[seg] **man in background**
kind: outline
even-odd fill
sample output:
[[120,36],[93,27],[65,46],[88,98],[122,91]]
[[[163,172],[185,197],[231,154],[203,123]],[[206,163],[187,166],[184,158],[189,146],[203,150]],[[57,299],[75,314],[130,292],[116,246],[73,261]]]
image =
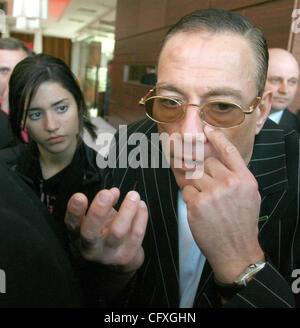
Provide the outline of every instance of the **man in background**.
[[265,89],[272,92],[273,95],[270,119],[271,119],[287,132],[294,130],[300,133],[300,120],[289,108],[293,101],[298,88],[299,68],[297,61],[291,53],[284,49],[276,48],[271,48],[269,51],[269,62],[267,80]]
[[28,56],[32,55],[32,52],[27,48],[23,42],[17,39],[13,38],[4,38],[0,40],[0,96],[1,100],[0,121],[0,149],[5,148],[14,144],[13,138],[10,130],[8,116],[9,112],[8,99],[8,84],[10,76],[15,66],[22,60]]
[[140,83],[148,85],[153,86],[156,84],[157,80],[157,76],[155,66],[151,65],[153,66],[147,66],[146,70],[146,74],[142,76]]

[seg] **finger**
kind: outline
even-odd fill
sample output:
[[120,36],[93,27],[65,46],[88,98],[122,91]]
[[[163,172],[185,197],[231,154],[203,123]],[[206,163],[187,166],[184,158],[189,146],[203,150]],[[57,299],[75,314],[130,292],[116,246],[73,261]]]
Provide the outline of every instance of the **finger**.
[[229,141],[221,131],[215,130],[209,126],[205,126],[204,131],[209,141],[213,146],[218,153],[222,162],[231,170],[235,171],[240,172],[240,170],[246,168],[245,162],[244,161],[236,147]]
[[199,179],[191,179],[190,183],[189,185],[194,187],[197,191],[198,192],[204,191],[208,189],[209,188],[211,188],[214,182],[212,177],[207,174],[208,173],[203,172],[203,174],[201,178]]
[[67,207],[65,218],[65,223],[68,231],[71,232],[75,232],[79,230],[81,221],[84,216],[88,206],[88,202],[87,198],[84,194],[80,193],[77,193],[72,196],[68,202]]
[[138,263],[143,263],[144,259],[144,252],[141,246],[144,238],[147,226],[148,218],[148,212],[147,207],[144,201],[139,201],[137,212],[132,222],[130,233],[128,239],[126,243],[126,247],[127,251],[126,252],[128,257],[126,261],[127,262],[126,269],[127,272],[131,272],[137,270],[135,269],[141,265]]
[[204,169],[206,174],[211,177],[217,179],[223,179],[229,173],[230,173],[229,169],[218,159],[214,157],[210,157],[206,159],[204,163]]
[[[111,222],[115,217],[117,213],[115,209],[114,208],[110,208],[112,209],[107,213],[106,218],[104,221],[104,224],[102,229],[102,233],[106,233],[103,231],[106,230],[109,226]],[[116,205],[118,201],[120,196],[120,192],[118,188],[114,187],[109,190],[111,192],[113,199],[112,206],[114,206]]]
[[194,200],[198,195],[199,193],[199,189],[193,185],[188,185],[183,188],[182,197],[183,200],[187,205],[190,200]]
[[109,190],[105,190],[99,191],[93,200],[85,217],[82,222],[81,227],[81,236],[87,243],[91,243],[99,237],[104,226],[107,221],[111,221],[114,215],[115,210],[113,208],[113,204],[117,201],[116,196]]
[[122,241],[128,234],[130,231],[133,220],[137,212],[140,200],[139,194],[135,191],[131,191],[127,193],[127,194],[121,205],[121,206],[110,228],[108,237],[107,242],[113,245],[119,245]]
[[132,222],[131,229],[131,240],[136,244],[141,244],[142,241],[144,237],[147,225],[148,219],[148,212],[147,207],[144,201],[140,200],[142,201],[139,201],[137,212]]
[[120,195],[120,190],[118,188],[114,187],[110,189],[110,191],[114,199],[113,202],[113,206],[116,205],[117,201],[118,202]]

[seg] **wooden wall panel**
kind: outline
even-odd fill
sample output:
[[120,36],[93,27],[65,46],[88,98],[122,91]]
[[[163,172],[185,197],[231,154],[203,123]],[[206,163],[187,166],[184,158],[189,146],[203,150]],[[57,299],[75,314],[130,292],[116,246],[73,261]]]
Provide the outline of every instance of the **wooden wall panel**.
[[138,28],[137,32],[142,33],[147,31],[151,31],[165,26],[165,16],[166,10],[167,0],[140,0],[138,23]]
[[156,30],[149,33],[144,34],[135,36],[134,38],[121,40],[117,42],[115,50],[115,61],[120,62],[124,62],[123,55],[132,56],[133,60],[130,62],[134,64],[150,63],[154,64],[157,60],[163,38],[167,30],[168,29],[162,29],[160,30]]
[[265,3],[252,7],[246,8],[244,11],[244,15],[250,19],[254,24],[256,26],[262,30],[266,38],[269,47],[278,47],[287,49],[289,37],[292,9],[293,11],[294,0],[278,0],[276,1],[269,1]]
[[16,33],[13,32],[9,35],[13,38],[15,38],[20,40],[31,50],[33,50],[33,44],[34,36],[32,34]]
[[[116,67],[112,75],[112,93],[111,104],[112,112],[117,114],[126,122],[130,122],[141,117],[141,109],[138,105],[138,99],[147,92],[148,87],[143,85],[123,81],[123,71],[125,65],[152,64],[156,64],[157,62],[162,40],[167,30],[183,16],[195,10],[206,8],[219,8],[236,11],[243,14],[253,21],[256,25],[262,29],[270,47],[278,47],[287,48],[290,33],[291,15],[296,0],[182,0],[118,0],[117,9],[116,36],[115,54],[113,63]],[[294,38],[296,45],[292,51],[299,53],[300,60],[300,35]]]
[[210,7],[210,0],[203,0],[199,1],[195,0],[184,0],[186,1],[178,0],[168,0],[167,2],[166,23],[167,26],[175,24],[180,18],[189,13],[193,11]]
[[[53,37],[43,36],[43,53],[44,53],[55,56],[61,59],[68,65],[70,65],[71,61],[71,51],[72,43],[70,39],[59,38]],[[13,37],[21,40],[24,42],[28,42],[33,43],[34,41],[34,35],[32,34],[16,33],[11,33],[11,37]]]
[[34,36],[31,34],[17,33],[14,32],[10,33],[10,36],[14,38],[18,39],[24,42],[27,42],[32,43],[34,39]]
[[227,10],[236,10],[240,8],[248,7],[258,5],[262,3],[275,1],[273,0],[263,0],[265,1],[259,0],[226,0],[228,1],[220,0],[210,0],[211,8],[219,8]]
[[116,21],[116,40],[136,34],[137,30],[138,23],[139,5],[139,1],[135,0],[118,0],[117,6]]
[[46,36],[43,36],[43,53],[49,54],[59,58],[65,62],[66,64],[70,66],[71,62],[71,51],[72,43],[70,39],[59,38]]

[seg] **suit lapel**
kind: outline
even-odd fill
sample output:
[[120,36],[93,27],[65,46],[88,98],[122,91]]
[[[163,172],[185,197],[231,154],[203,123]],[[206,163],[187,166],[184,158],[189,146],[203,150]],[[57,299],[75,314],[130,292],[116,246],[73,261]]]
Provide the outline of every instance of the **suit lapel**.
[[[288,162],[285,138],[282,131],[271,121],[268,119],[260,134],[257,136],[251,161],[249,166],[251,171],[258,181],[260,194],[262,199],[260,213],[260,218],[258,223],[259,233],[259,241],[262,248],[267,255],[269,260],[279,269],[290,259],[287,255],[289,251],[285,249],[285,245],[289,244],[285,241],[281,240],[285,234],[283,230],[286,226],[283,221],[285,219],[284,214],[287,208],[291,205],[293,200],[292,195],[295,195],[295,185],[293,183],[295,177],[288,176],[287,167],[291,167],[296,164]],[[281,254],[285,254],[284,258]],[[294,172],[297,170],[291,170]]]
[[[259,135],[257,136],[252,157],[249,166],[251,171],[257,179],[262,200],[260,212],[260,217],[258,225],[259,229],[259,240],[262,248],[273,252],[272,257],[274,264],[278,263],[279,254],[275,251],[280,247],[274,247],[274,243],[279,242],[280,238],[280,219],[286,206],[281,206],[284,202],[287,206],[289,201],[288,187],[289,189],[286,165],[286,153],[284,137],[281,130],[272,122],[268,120]],[[270,233],[273,237],[265,235]],[[272,229],[266,229],[266,227],[272,227]]]
[[153,150],[152,146],[156,147],[158,144],[152,145],[151,140],[152,134],[157,133],[157,128],[156,124],[148,120],[142,125],[143,133],[147,134],[148,146],[148,167],[145,168],[141,167],[137,168],[136,173],[137,184],[136,185],[137,190],[148,205],[149,219],[143,245],[146,255],[151,255],[150,264],[151,268],[145,269],[154,272],[153,280],[155,285],[151,284],[156,292],[149,291],[153,294],[156,301],[156,306],[169,307],[178,307],[179,301],[178,241],[177,206],[177,198],[178,188],[174,176],[169,168],[161,168],[163,154],[159,145],[158,153],[160,166],[157,168],[151,168],[151,157]]
[[154,254],[153,262],[155,265],[157,297],[168,307],[178,307],[179,296],[178,293],[179,280],[178,261],[178,236],[177,213],[176,203],[178,188],[175,180],[169,169],[150,169],[140,169],[138,185],[141,186],[140,190],[142,198],[144,198],[149,205],[148,207],[149,213],[148,229],[143,243],[146,253],[150,254]]

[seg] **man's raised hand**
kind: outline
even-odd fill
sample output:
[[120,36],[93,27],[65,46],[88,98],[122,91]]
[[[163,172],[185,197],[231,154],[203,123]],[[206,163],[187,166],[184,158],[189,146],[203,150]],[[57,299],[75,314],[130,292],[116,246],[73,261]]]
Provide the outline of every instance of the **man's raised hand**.
[[85,259],[114,267],[117,271],[124,272],[134,272],[141,266],[144,260],[144,252],[142,247],[142,243],[147,225],[148,215],[147,207],[136,191],[131,191],[126,195],[118,212],[113,207],[117,202],[121,193],[116,187],[109,190],[101,190],[95,197],[87,212],[88,202],[84,194],[78,193],[74,194],[69,200],[65,219],[66,226],[73,240],[77,244],[82,255]]
[[256,180],[249,170],[235,146],[226,138],[222,132],[217,130],[211,131],[206,129],[205,132],[208,139],[218,153],[218,158],[212,157],[205,159],[204,174],[202,178],[185,187],[183,191],[183,199],[187,205],[189,224],[196,243],[209,261],[218,280],[225,283],[231,283],[250,264],[264,260],[264,255],[258,241],[258,220],[261,200]]

